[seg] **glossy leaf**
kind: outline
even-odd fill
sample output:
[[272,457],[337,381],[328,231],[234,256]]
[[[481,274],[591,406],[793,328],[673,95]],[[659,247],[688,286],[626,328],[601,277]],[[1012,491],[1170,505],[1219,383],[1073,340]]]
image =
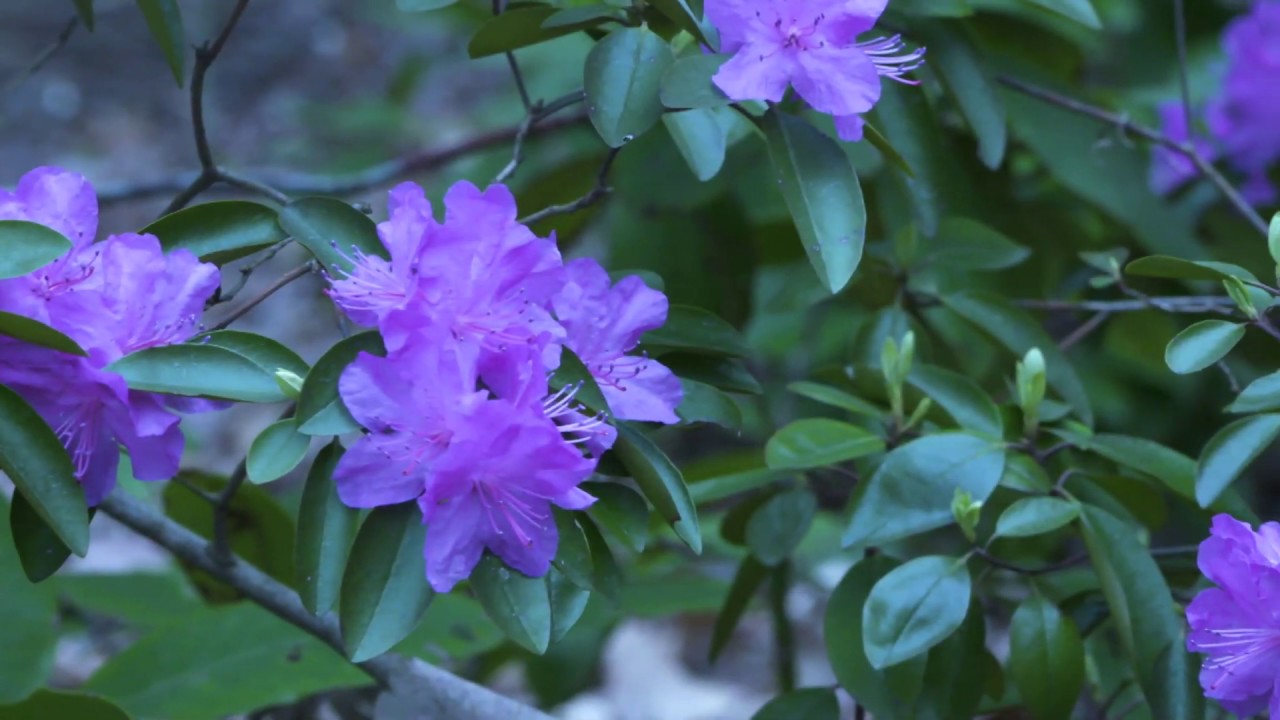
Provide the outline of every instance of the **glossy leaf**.
[[300,433],[295,418],[288,418],[276,422],[266,428],[254,440],[247,454],[246,465],[248,479],[255,484],[261,484],[277,480],[292,471],[304,458],[310,446],[311,436]]
[[0,611],[5,619],[0,626],[0,705],[19,702],[39,688],[53,669],[55,649],[58,639],[55,596],[42,587],[31,585],[24,576],[17,554],[7,538],[10,534],[8,502],[0,495],[0,588]]
[[[15,492],[10,501],[10,524],[14,543],[23,571],[30,582],[39,583],[53,575],[65,562],[71,554],[70,549],[59,539],[57,535],[40,517],[21,492]],[[90,508],[87,512],[91,520],[95,511]]]
[[221,265],[283,241],[286,236],[278,224],[276,211],[262,204],[239,200],[210,202],[188,207],[163,217],[144,228],[141,232],[154,235],[160,239],[162,247],[168,250],[182,248],[192,251],[200,260]]
[[[1185,455],[1155,442],[1142,438],[1112,434],[1098,434],[1088,440],[1088,449],[1120,465],[1154,477],[1173,492],[1190,501],[1196,502],[1196,461]],[[1209,507],[1216,512],[1226,512],[1242,518],[1250,518],[1254,515],[1236,492],[1229,490]]]
[[61,442],[40,416],[15,393],[0,385],[0,467],[22,494],[36,514],[72,552],[83,558],[89,547],[88,515],[83,491],[74,474],[74,469]]
[[670,46],[660,37],[644,27],[616,30],[594,45],[586,60],[584,82],[588,114],[599,135],[610,147],[618,148],[647,131],[659,120],[663,109],[658,93],[662,75],[674,61]]
[[818,508],[817,498],[809,490],[796,488],[774,495],[752,514],[745,527],[745,542],[756,558],[765,565],[774,566],[787,559],[805,538]]
[[590,591],[568,580],[566,576],[553,567],[542,580],[544,586],[551,612],[551,620],[550,643],[558,643],[573,628],[582,617],[590,597]]
[[805,469],[833,465],[884,451],[885,447],[881,438],[857,426],[842,422],[823,418],[809,418],[795,421],[782,428],[769,439],[765,449],[766,464],[773,469]]
[[958,217],[948,217],[941,221],[927,259],[936,266],[944,269],[999,270],[1018,265],[1032,255],[1030,250],[984,224],[970,218]]
[[298,401],[296,415],[301,433],[312,435],[338,435],[359,430],[360,427],[344,406],[339,395],[338,383],[342,373],[361,352],[382,356],[385,352],[381,337],[375,332],[365,332],[341,340],[325,353],[306,376]]
[[737,570],[723,605],[717,615],[712,631],[708,658],[710,663],[714,663],[728,643],[755,595],[769,574],[769,569],[755,558],[749,555],[744,557]]
[[748,351],[745,341],[735,328],[719,317],[701,308],[682,305],[670,305],[664,326],[644,334],[641,339],[641,345],[655,353],[678,352],[739,357],[745,356]]
[[14,705],[0,705],[0,720],[130,720],[129,716],[120,708],[106,699],[88,694],[40,689],[25,700]]
[[421,620],[434,595],[426,580],[423,555],[425,531],[416,502],[374,508],[366,518],[355,537],[341,582],[339,616],[344,645],[352,662],[358,662],[377,656],[390,649],[410,634]]
[[1010,628],[1010,655],[1008,670],[1024,704],[1031,710],[1036,720],[1068,720],[1083,688],[1085,673],[1084,647],[1077,629],[1070,617],[1065,617],[1054,604],[1039,596],[1035,596],[1022,603],[1014,613]]
[[337,495],[333,472],[343,452],[342,445],[335,440],[320,451],[312,465],[303,490],[298,516],[295,546],[295,585],[304,606],[314,614],[322,614],[332,608],[339,595],[345,563],[357,523],[357,512],[343,504]]
[[696,177],[704,182],[716,177],[724,163],[727,146],[727,133],[716,114],[709,109],[699,108],[676,112],[669,112],[662,115],[663,122],[674,143]]
[[541,578],[530,578],[505,566],[497,557],[486,553],[471,575],[470,581],[477,598],[492,621],[511,639],[521,646],[537,654],[545,653],[551,641],[553,620],[552,609],[545,580]]
[[956,372],[929,365],[914,364],[906,382],[922,392],[950,415],[955,422],[963,428],[994,438],[1003,437],[1003,422],[998,408],[988,395],[972,380]]
[[696,553],[701,553],[702,541],[697,519],[696,508],[680,471],[655,443],[630,423],[619,422],[617,426],[618,436],[613,451],[628,470],[648,500],[658,512],[672,527],[678,536]]
[[271,374],[244,356],[217,346],[196,343],[150,347],[125,356],[107,366],[107,370],[120,374],[132,390],[246,402],[267,403],[281,402],[287,399]]
[[1026,537],[1051,532],[1073,521],[1079,514],[1079,506],[1074,503],[1054,497],[1033,497],[1020,499],[1008,507],[999,517],[996,528],[996,534],[1005,537]]
[[805,688],[784,693],[774,698],[752,716],[751,720],[795,720],[802,718],[809,720],[840,720],[840,706],[835,694],[830,688]]
[[532,45],[599,25],[605,19],[597,17],[577,24],[545,27],[544,23],[560,11],[556,8],[540,5],[531,5],[508,9],[485,24],[472,38],[468,46],[468,54],[473,59],[501,53]]
[[649,540],[649,508],[643,497],[627,486],[618,483],[588,482],[581,485],[581,489],[598,499],[588,510],[591,517],[610,531],[613,536],[622,541],[635,552],[643,552]]
[[0,335],[11,337],[31,344],[50,348],[74,355],[87,356],[86,351],[77,344],[74,340],[55,329],[27,317],[0,311]]
[[279,211],[278,220],[280,227],[313,255],[330,274],[341,277],[351,270],[354,260],[361,254],[386,258],[388,254],[377,234],[375,222],[346,202],[330,197],[305,197],[292,201]]
[[163,53],[177,84],[181,87],[183,83],[185,53],[187,44],[180,10],[177,0],[135,0],[153,37]]
[[1268,412],[1280,409],[1280,372],[1275,372],[1255,379],[1242,390],[1233,403],[1226,408],[1227,412],[1240,413]]
[[1280,414],[1263,414],[1240,419],[1220,429],[1206,444],[1201,454],[1197,467],[1195,486],[1195,498],[1201,507],[1209,507],[1221,494],[1259,455],[1269,447],[1280,433]]
[[279,370],[283,369],[302,377],[306,376],[309,371],[308,365],[293,351],[275,340],[264,336],[246,332],[227,330],[220,330],[198,336],[193,342],[222,348],[240,355],[254,363],[266,373],[273,376]]
[[600,593],[612,604],[618,601],[623,581],[623,574],[611,549],[596,523],[586,516],[579,514],[577,520],[586,539],[591,556],[592,576],[592,589]]
[[863,646],[872,668],[882,670],[920,655],[944,640],[963,624],[971,595],[971,578],[963,561],[943,556],[926,556],[914,559],[892,570],[877,582],[868,596],[863,612]]
[[20,220],[0,220],[0,280],[25,275],[46,265],[66,254],[71,248],[71,242],[64,236],[51,228],[32,222]]
[[787,389],[795,394],[826,405],[843,409],[855,414],[875,418],[881,417],[886,411],[856,396],[834,387],[813,382],[799,381],[788,384]]
[[1170,370],[1179,374],[1187,374],[1207,368],[1225,357],[1244,336],[1246,327],[1242,324],[1219,320],[1204,320],[1191,325],[1176,335],[1168,344],[1165,351],[1165,361]]
[[1225,280],[1235,277],[1253,280],[1253,275],[1242,268],[1231,264],[1209,261],[1194,261],[1165,255],[1153,255],[1136,259],[1125,266],[1124,273],[1135,276],[1190,280]]
[[838,144],[803,120],[774,109],[765,115],[762,122],[771,159],[780,188],[809,260],[827,289],[833,293],[845,288],[861,261],[866,230],[866,215],[861,188],[856,173]]
[[676,409],[676,413],[684,423],[710,423],[733,429],[741,427],[743,422],[741,410],[733,398],[713,386],[693,380],[680,378],[683,393],[680,404]]
[[724,54],[695,54],[679,58],[668,68],[661,79],[660,99],[667,108],[710,108],[727,106],[732,102],[714,83],[712,79],[719,69],[731,56]]

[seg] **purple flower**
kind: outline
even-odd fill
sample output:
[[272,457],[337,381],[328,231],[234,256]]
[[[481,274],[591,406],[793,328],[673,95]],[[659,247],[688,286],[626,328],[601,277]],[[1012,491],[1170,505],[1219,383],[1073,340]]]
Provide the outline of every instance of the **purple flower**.
[[96,199],[90,186],[78,175],[44,167],[25,175],[15,192],[0,191],[0,216],[45,224],[70,237],[74,246],[62,257],[28,275],[0,281],[0,310],[23,315],[47,324],[74,339],[88,354],[85,358],[0,337],[0,382],[19,393],[50,425],[66,447],[90,505],[96,505],[115,485],[120,443],[128,449],[137,479],[164,480],[177,473],[184,443],[177,417],[169,409],[180,407],[189,411],[213,408],[211,404],[130,390],[122,377],[103,368],[127,353],[150,347],[184,341],[196,331],[201,310],[219,283],[218,268],[198,261],[189,251],[179,250],[166,255],[155,236],[130,234],[113,236],[92,245],[97,219]]
[[1280,76],[1280,47],[1275,40],[1280,34],[1280,0],[1258,0],[1247,15],[1235,19],[1227,27],[1223,36],[1223,46],[1228,58],[1228,66],[1220,94],[1210,106],[1207,117],[1212,134],[1222,145],[1232,164],[1246,176],[1245,188],[1254,202],[1270,202],[1276,194],[1266,176],[1268,168],[1280,158],[1280,133],[1275,132],[1280,123],[1280,96],[1275,92],[1276,78]]
[[1200,681],[1207,697],[1217,700],[1228,710],[1242,716],[1253,715],[1269,705],[1272,717],[1280,717],[1280,696],[1274,692],[1280,679],[1280,523],[1265,522],[1256,533],[1246,524],[1224,514],[1214,516],[1210,537],[1201,544],[1198,559],[1200,570],[1217,586],[1200,592],[1185,611],[1191,631],[1187,641],[1188,650],[1207,655],[1201,669]]
[[[1192,161],[1184,154],[1165,147],[1157,146],[1153,150],[1149,179],[1152,189],[1161,194],[1165,194],[1175,190],[1198,176],[1199,172]],[[1216,156],[1216,148],[1206,139],[1198,135],[1193,136],[1186,122],[1186,114],[1181,103],[1176,101],[1162,104],[1158,109],[1162,133],[1176,142],[1192,142],[1201,156],[1210,161]]]
[[784,3],[773,0],[706,0],[705,9],[707,17],[720,33],[721,51],[733,55],[714,76],[713,82],[733,100],[781,101],[790,85],[815,110],[835,116],[840,137],[847,140],[861,140],[862,122],[857,116],[871,109],[880,97],[880,76],[913,84],[903,76],[923,64],[924,49],[904,53],[904,44],[899,36],[884,37],[858,43],[856,37],[874,27],[888,0],[793,0]]
[[613,286],[606,271],[595,260],[583,258],[569,263],[565,268],[568,281],[553,302],[554,312],[567,333],[565,343],[585,364],[598,384],[613,414],[619,419],[668,423],[680,422],[675,410],[683,397],[679,380],[667,367],[647,357],[626,354],[635,349],[644,333],[662,326],[667,318],[668,302],[665,294],[650,288],[637,276],[626,277]]

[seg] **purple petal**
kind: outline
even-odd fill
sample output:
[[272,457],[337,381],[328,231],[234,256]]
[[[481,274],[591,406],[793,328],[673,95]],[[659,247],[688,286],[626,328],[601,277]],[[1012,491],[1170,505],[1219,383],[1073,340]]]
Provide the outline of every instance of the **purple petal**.
[[665,366],[649,358],[637,357],[626,357],[618,360],[611,366],[611,374],[598,378],[601,389],[614,415],[619,419],[673,424],[680,421],[675,411],[684,396],[679,379]]
[[486,523],[481,506],[475,502],[460,501],[426,507],[424,498],[418,502],[423,509],[427,524],[424,552],[427,579],[434,591],[441,593],[449,592],[459,582],[469,577],[482,556],[487,536]]
[[410,466],[404,461],[398,462],[385,451],[382,445],[395,443],[391,440],[371,435],[361,439],[342,456],[334,470],[334,479],[339,497],[346,506],[357,508],[368,508],[397,504],[418,498],[424,492],[424,477],[418,468]]
[[39,167],[21,177],[15,192],[0,191],[0,220],[24,220],[48,226],[67,237],[75,249],[83,248],[93,241],[96,234],[98,219],[98,205],[93,186],[81,175],[54,167]]
[[754,43],[741,46],[733,57],[722,65],[713,77],[713,83],[732,100],[739,101],[753,100],[775,102],[781,101],[793,76],[799,69],[798,63],[790,55],[779,53],[780,47]]
[[862,113],[871,109],[880,96],[880,78],[874,63],[859,48],[827,46],[822,48],[812,48],[798,55],[801,70],[794,74],[792,80],[798,94],[815,110],[840,116]]

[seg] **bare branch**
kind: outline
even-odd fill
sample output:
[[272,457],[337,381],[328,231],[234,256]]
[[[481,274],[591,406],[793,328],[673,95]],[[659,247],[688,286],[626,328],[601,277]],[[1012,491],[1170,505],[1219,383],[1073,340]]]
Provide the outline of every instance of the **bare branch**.
[[1171,313],[1208,313],[1229,314],[1235,306],[1234,301],[1225,296],[1193,296],[1145,297],[1117,300],[1054,300],[1024,299],[1016,301],[1016,305],[1028,309],[1050,311],[1085,311],[1113,313],[1155,309]]
[[230,477],[228,483],[216,497],[213,509],[213,518],[212,537],[208,545],[208,552],[211,559],[220,566],[226,567],[236,564],[237,560],[231,551],[229,533],[227,525],[230,511],[230,503],[247,477],[247,459],[241,461]]
[[606,182],[611,168],[621,148],[611,148],[606,157],[598,173],[596,184],[588,193],[574,201],[569,203],[550,206],[518,220],[521,224],[529,225],[558,214],[567,214],[579,211],[594,204],[611,191]]
[[1110,316],[1111,312],[1103,310],[1096,313],[1058,343],[1060,350],[1065,351],[1077,344],[1101,326]]
[[224,330],[287,285],[313,272],[317,268],[314,260],[302,264],[290,270],[257,295],[241,306],[232,311],[229,315],[212,327],[210,331]]

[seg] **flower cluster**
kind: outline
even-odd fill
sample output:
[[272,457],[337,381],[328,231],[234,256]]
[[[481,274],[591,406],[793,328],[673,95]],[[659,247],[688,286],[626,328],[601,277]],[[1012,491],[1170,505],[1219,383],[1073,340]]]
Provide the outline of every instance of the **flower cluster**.
[[553,239],[541,238],[517,222],[515,198],[500,184],[483,191],[462,181],[447,191],[444,222],[437,222],[420,186],[405,182],[389,193],[389,219],[377,226],[388,259],[356,252],[351,270],[331,279],[330,297],[355,321],[379,329],[387,350],[385,358],[363,353],[341,374],[339,390],[347,409],[368,432],[346,452],[334,473],[339,496],[348,506],[366,508],[417,500],[427,527],[424,555],[428,580],[441,593],[469,575],[486,548],[527,576],[545,575],[559,541],[551,508],[584,509],[595,500],[577,486],[593,472],[598,456],[613,443],[615,433],[602,417],[578,406],[574,384],[552,392],[549,379],[566,347],[579,357],[599,386],[614,418],[674,424],[681,395],[680,381],[665,366],[634,352],[642,334],[665,323],[668,300],[634,276],[613,284],[601,265],[587,258],[564,263]]
[[[1274,39],[1280,36],[1280,0],[1256,0],[1250,12],[1232,21],[1223,34],[1223,46],[1227,59],[1226,73],[1218,93],[1203,110],[1209,138],[1198,137],[1187,124],[1182,108],[1176,102],[1161,106],[1160,113],[1164,131],[1170,137],[1181,142],[1192,141],[1207,160],[1221,159],[1245,176],[1242,192],[1251,202],[1266,203],[1276,200],[1276,191],[1267,176],[1268,169],[1280,159],[1280,96],[1274,91],[1276,80],[1280,75],[1280,45]],[[1151,173],[1152,186],[1160,193],[1175,189],[1195,176],[1194,166],[1181,154],[1166,148],[1155,151]]]
[[833,115],[840,138],[851,141],[861,140],[863,129],[862,113],[868,112],[881,97],[880,76],[908,84],[917,84],[904,76],[923,64],[924,48],[908,51],[899,35],[858,42],[857,36],[870,30],[884,10],[888,0],[793,0],[785,3],[774,0],[706,0],[706,17],[719,30],[722,52],[734,55],[716,73],[712,81],[730,98],[736,101],[756,100],[780,102],[790,85],[816,111]]
[[152,235],[119,234],[94,244],[98,218],[97,201],[92,186],[78,174],[47,167],[29,171],[12,192],[0,190],[0,220],[22,220],[45,225],[67,237],[73,245],[63,256],[25,276],[0,281],[0,311],[26,317],[49,326],[72,338],[86,353],[82,357],[0,336],[0,382],[22,396],[52,427],[68,451],[90,506],[97,504],[114,488],[121,443],[129,452],[136,478],[143,480],[166,480],[178,472],[184,442],[174,410],[191,412],[213,408],[212,403],[130,390],[122,377],[103,368],[124,355],[145,348],[185,341],[196,331],[204,303],[219,286],[218,270],[183,249],[166,254]]
[[1218,701],[1228,710],[1242,717],[1253,715],[1268,707],[1272,717],[1280,717],[1280,693],[1275,693],[1280,677],[1280,523],[1264,522],[1256,533],[1249,525],[1224,514],[1214,517],[1210,537],[1201,544],[1198,559],[1199,569],[1217,586],[1201,591],[1185,610],[1191,631],[1187,641],[1189,651],[1207,654],[1200,673],[1200,682],[1207,696]]

